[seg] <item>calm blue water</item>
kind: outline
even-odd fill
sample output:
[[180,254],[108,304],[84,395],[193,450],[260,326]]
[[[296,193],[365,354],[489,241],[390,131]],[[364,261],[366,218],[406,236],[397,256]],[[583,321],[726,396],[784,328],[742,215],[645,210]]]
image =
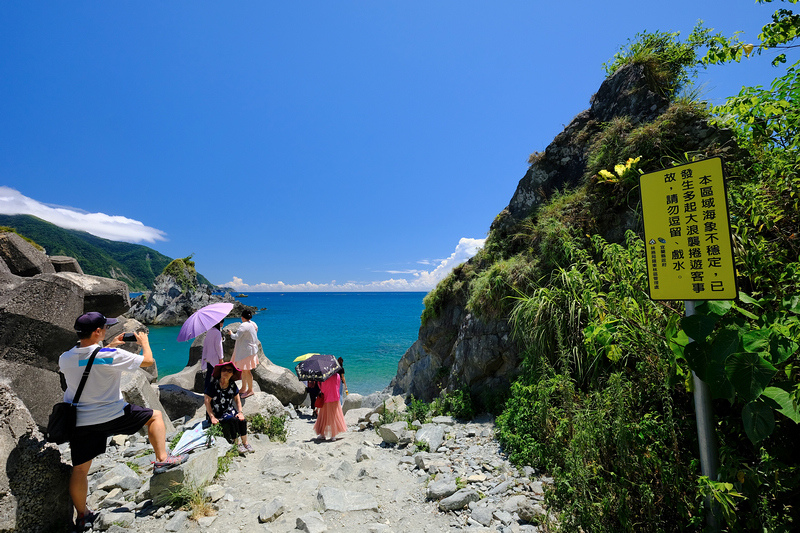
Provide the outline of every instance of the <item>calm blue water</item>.
[[[351,393],[367,394],[385,388],[395,375],[400,358],[417,338],[425,293],[316,293],[249,293],[247,298],[239,298],[244,304],[261,309],[253,317],[259,328],[259,336],[265,355],[275,364],[294,370],[296,356],[310,352],[329,353],[344,359],[348,388]],[[180,344],[176,340],[180,327],[166,327],[150,326],[150,341],[161,377],[181,371],[188,361],[191,340]],[[237,319],[226,319],[226,324],[240,321]]]

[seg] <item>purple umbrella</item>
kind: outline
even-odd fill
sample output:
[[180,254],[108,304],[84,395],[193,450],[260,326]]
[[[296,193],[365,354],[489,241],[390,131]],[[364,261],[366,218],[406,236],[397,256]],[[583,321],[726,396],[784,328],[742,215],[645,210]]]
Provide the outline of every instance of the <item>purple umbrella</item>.
[[211,304],[201,308],[190,316],[184,323],[177,338],[179,342],[185,341],[194,338],[207,331],[226,317],[233,308],[234,304],[223,302]]

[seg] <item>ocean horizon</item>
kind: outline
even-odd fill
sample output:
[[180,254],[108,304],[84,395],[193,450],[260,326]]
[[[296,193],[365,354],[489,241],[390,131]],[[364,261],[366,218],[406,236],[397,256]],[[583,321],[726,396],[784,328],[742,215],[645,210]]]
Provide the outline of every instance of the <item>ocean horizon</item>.
[[[248,292],[234,297],[244,304],[256,308],[253,319],[258,326],[258,336],[266,356],[272,363],[294,371],[296,357],[309,352],[329,353],[343,358],[349,392],[365,395],[386,388],[397,371],[397,365],[405,351],[417,340],[425,292]],[[180,326],[149,326],[151,347],[158,366],[159,379],[182,370],[187,364],[192,341],[176,342]],[[238,318],[225,319],[225,324],[240,322]]]

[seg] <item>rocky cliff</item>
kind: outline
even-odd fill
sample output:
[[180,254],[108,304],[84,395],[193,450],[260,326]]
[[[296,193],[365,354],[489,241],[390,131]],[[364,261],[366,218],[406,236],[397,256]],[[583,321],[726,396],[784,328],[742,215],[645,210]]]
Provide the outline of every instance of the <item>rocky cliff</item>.
[[[622,68],[603,82],[596,94],[590,98],[590,108],[578,114],[543,152],[531,154],[529,169],[520,181],[508,205],[493,221],[484,249],[469,261],[458,267],[428,295],[418,339],[402,358],[390,387],[395,394],[410,394],[428,401],[443,391],[466,387],[480,396],[499,393],[513,378],[521,359],[509,320],[516,284],[508,279],[530,277],[538,258],[531,250],[540,245],[529,229],[542,207],[564,190],[595,186],[593,176],[611,158],[624,152],[618,149],[622,137],[635,146],[634,136],[641,136],[654,152],[649,164],[661,169],[659,154],[667,153],[729,156],[735,149],[729,132],[709,125],[703,103],[670,100],[649,80],[644,66],[633,64]],[[582,210],[569,214],[574,228],[582,234],[600,234],[611,242],[621,242],[627,230],[641,230],[637,193],[614,188],[606,192],[602,202],[587,201]],[[510,259],[515,260],[511,274],[501,270],[512,268],[500,263]],[[483,293],[495,297],[488,304],[479,302]],[[501,284],[512,289],[500,298]],[[611,160],[611,168],[624,159]]]
[[155,280],[153,289],[138,296],[131,302],[131,308],[125,315],[147,325],[173,326],[182,325],[189,316],[200,308],[212,303],[223,302],[233,303],[234,307],[229,316],[234,317],[241,317],[241,311],[248,307],[235,300],[228,292],[223,296],[215,295],[209,285],[202,284],[190,289],[182,286],[175,277],[168,274],[160,274]]

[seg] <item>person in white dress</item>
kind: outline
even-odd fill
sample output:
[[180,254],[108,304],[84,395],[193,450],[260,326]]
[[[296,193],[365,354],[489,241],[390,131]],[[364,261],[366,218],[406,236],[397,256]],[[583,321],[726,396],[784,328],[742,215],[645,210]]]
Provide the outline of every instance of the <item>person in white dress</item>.
[[245,309],[242,313],[241,317],[242,323],[235,334],[229,330],[225,330],[235,342],[232,360],[242,373],[242,390],[239,396],[243,399],[253,394],[253,382],[252,371],[258,366],[259,362],[257,355],[259,342],[257,335],[258,327],[256,323],[252,321],[252,311]]

